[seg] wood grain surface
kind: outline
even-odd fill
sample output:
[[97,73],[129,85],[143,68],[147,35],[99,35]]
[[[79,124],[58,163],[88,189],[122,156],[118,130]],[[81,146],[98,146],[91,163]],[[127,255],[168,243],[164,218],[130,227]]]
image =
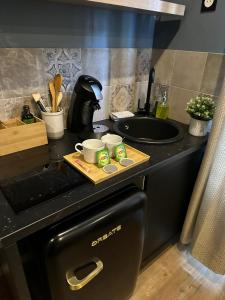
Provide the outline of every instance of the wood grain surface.
[[225,276],[215,274],[192,257],[187,249],[180,252],[176,245],[168,249],[149,266],[145,271],[140,274],[134,295],[130,300],[225,300]]
[[[108,174],[104,172],[102,168],[98,168],[96,164],[91,164],[84,161],[83,155],[77,152],[64,156],[64,159],[70,164],[78,170],[94,183],[97,184],[115,176],[147,161],[150,159],[150,156],[130,146],[126,145],[127,154],[128,158],[133,159],[134,163],[128,167],[124,167],[119,164],[119,163],[112,159],[111,160],[111,164],[116,165],[118,169],[118,171],[117,171],[112,174]],[[76,163],[76,159],[79,159],[84,165],[86,169],[89,169],[89,173],[80,166],[80,165]]]
[[45,124],[43,121],[36,117],[36,123],[28,124],[23,123],[19,118],[11,119],[4,122],[0,122],[1,126],[0,127],[0,156],[6,155],[12,153],[35,147],[42,145],[48,144],[46,129]]

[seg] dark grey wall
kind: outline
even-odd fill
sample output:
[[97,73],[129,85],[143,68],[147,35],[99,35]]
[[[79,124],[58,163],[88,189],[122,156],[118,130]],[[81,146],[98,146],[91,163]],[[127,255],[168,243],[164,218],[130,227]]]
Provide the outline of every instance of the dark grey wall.
[[173,2],[184,4],[187,6],[185,17],[181,21],[181,22],[169,20],[169,18],[164,18],[162,22],[157,22],[154,44],[154,48],[166,48],[186,50],[201,51],[220,53],[225,53],[225,0],[217,0],[217,8],[216,12],[200,14],[202,0],[174,0]]
[[99,48],[106,47],[131,47],[152,48],[155,20],[152,16],[144,14],[138,14],[134,12],[113,10],[103,8],[81,7],[68,4],[55,3],[47,2],[47,0],[5,0],[1,2],[0,17],[0,47],[91,47],[95,47]]

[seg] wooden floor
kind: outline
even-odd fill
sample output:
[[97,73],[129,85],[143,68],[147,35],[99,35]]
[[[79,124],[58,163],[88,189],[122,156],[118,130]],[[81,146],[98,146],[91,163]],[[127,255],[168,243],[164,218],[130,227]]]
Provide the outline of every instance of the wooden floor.
[[192,257],[187,250],[179,251],[176,245],[170,248],[149,266],[139,277],[134,296],[129,300],[225,300],[225,276],[218,275],[209,270]]

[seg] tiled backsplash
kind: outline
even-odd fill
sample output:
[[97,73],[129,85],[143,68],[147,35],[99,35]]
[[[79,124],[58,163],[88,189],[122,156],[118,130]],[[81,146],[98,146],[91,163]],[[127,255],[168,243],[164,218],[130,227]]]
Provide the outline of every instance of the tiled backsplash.
[[74,49],[56,48],[33,49],[17,48],[0,48],[0,119],[4,120],[20,115],[21,109],[24,103],[31,105],[32,109],[36,114],[36,106],[32,100],[31,93],[40,92],[43,96],[48,97],[47,83],[56,73],[60,72],[64,76],[63,87],[64,96],[63,103],[66,118],[73,89],[78,77],[82,74],[89,74],[99,79],[103,86],[103,93],[104,99],[101,103],[101,110],[95,113],[95,120],[106,119],[111,111],[129,110],[135,111],[139,97],[144,103],[146,97],[148,77],[150,65],[156,67],[156,79],[162,84],[167,84],[169,88],[170,118],[186,123],[190,122],[185,110],[187,101],[192,97],[200,93],[205,93],[218,96],[225,69],[225,56],[213,53],[170,50],[153,49],[115,48],[103,48],[99,49],[93,48]]
[[36,107],[32,100],[31,94],[35,92],[40,92],[43,96],[48,97],[48,92],[47,83],[58,72],[62,74],[64,78],[63,85],[64,98],[62,103],[65,110],[65,118],[68,111],[70,99],[76,82],[81,73],[91,75],[99,79],[103,86],[103,92],[104,98],[101,104],[101,110],[95,113],[95,120],[107,119],[110,111],[130,110],[133,111],[136,106],[138,95],[134,94],[140,84],[147,88],[147,79],[150,66],[151,53],[151,49],[135,49],[131,48],[125,49],[94,49],[90,48],[86,49],[65,49],[60,48],[28,49],[20,48],[16,49],[10,48],[6,49],[0,49],[0,61],[1,65],[0,72],[0,119],[5,120],[19,115],[23,104],[30,104],[35,113]]
[[225,55],[221,54],[216,54],[204,52],[197,52],[178,50],[168,50],[154,49],[152,56],[152,65],[154,65],[156,70],[156,78],[161,84],[165,84],[169,86],[169,94],[170,112],[169,117],[178,121],[189,124],[189,116],[185,111],[186,105],[190,98],[202,93],[208,94],[214,96],[216,100],[219,95],[223,79],[225,75]]

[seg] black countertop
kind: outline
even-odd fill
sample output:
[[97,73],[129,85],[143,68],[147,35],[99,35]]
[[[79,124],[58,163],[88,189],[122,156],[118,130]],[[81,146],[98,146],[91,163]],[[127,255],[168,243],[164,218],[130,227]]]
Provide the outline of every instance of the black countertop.
[[[186,125],[180,124],[183,128],[185,132],[184,137],[181,141],[171,144],[161,145],[148,145],[133,143],[127,141],[125,142],[151,156],[150,161],[138,166],[97,185],[93,184],[84,177],[82,184],[70,190],[16,214],[11,207],[2,192],[0,190],[0,247],[5,247],[71,214],[95,202],[134,181],[137,176],[149,174],[158,168],[189,154],[201,148],[205,143],[207,139],[194,137],[188,134]],[[23,176],[24,173],[31,172],[40,166],[51,165],[55,165],[59,166],[65,164],[63,160],[63,156],[74,151],[74,145],[79,141],[75,134],[66,131],[64,138],[57,141],[50,141],[48,145],[35,148],[9,155],[0,158],[0,181],[17,176]],[[113,122],[105,121],[104,123],[111,127]]]

